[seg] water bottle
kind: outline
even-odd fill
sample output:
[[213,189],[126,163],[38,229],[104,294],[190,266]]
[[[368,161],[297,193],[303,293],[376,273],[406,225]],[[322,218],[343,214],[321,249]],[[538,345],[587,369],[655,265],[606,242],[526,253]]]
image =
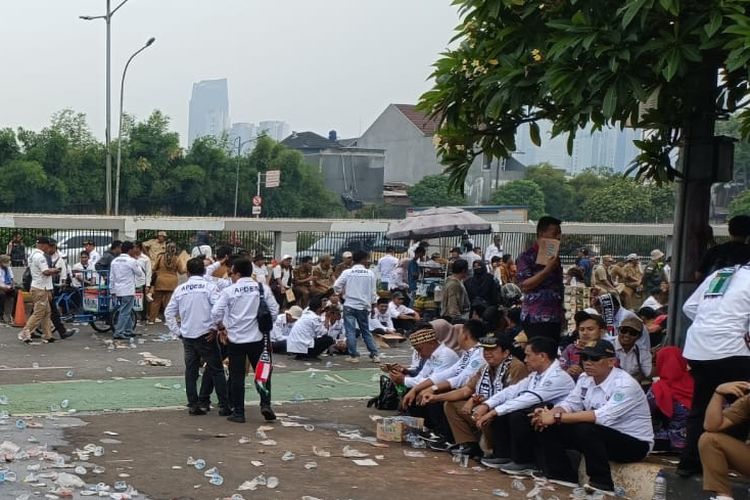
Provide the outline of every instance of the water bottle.
[[653,495],[652,500],[666,500],[667,496],[667,481],[660,471],[660,473],[657,476],[654,483],[654,491]]

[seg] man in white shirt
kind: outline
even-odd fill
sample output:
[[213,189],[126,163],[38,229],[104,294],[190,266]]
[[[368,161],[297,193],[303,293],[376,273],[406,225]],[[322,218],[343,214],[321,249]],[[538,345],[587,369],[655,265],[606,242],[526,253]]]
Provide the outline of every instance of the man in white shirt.
[[113,337],[115,339],[127,339],[134,336],[134,322],[132,315],[135,300],[136,282],[140,280],[145,280],[145,275],[137,260],[140,252],[132,241],[124,241],[121,247],[122,253],[113,260],[110,266],[109,285],[110,293],[117,298],[118,305]]
[[643,322],[637,316],[627,316],[621,323],[618,330],[618,336],[615,340],[614,344],[616,357],[619,363],[619,367],[636,379],[639,383],[650,380],[652,365],[644,363],[640,348],[637,344],[637,340],[643,335]]
[[54,341],[51,330],[51,310],[50,303],[53,286],[52,276],[59,274],[60,270],[56,268],[50,268],[48,264],[46,254],[50,253],[52,248],[48,237],[41,236],[37,239],[36,247],[31,253],[28,259],[29,268],[32,278],[30,291],[33,304],[33,310],[24,327],[18,335],[18,339],[26,343],[30,343],[32,334],[41,325],[44,343]]
[[344,310],[343,317],[347,338],[348,362],[359,362],[359,353],[357,349],[357,340],[356,335],[358,329],[370,354],[371,362],[380,363],[378,351],[369,329],[368,317],[377,299],[376,286],[376,278],[374,274],[369,268],[369,253],[360,250],[353,254],[353,267],[344,271],[336,280],[334,284],[334,293],[343,294],[344,302]]
[[78,289],[88,286],[94,286],[97,282],[96,275],[93,264],[91,263],[90,254],[86,251],[82,251],[80,254],[79,261],[72,266],[71,271],[71,286]]
[[[248,259],[240,258],[233,262],[231,273],[233,284],[223,289],[212,309],[212,320],[216,326],[225,328],[227,340],[227,351],[229,359],[229,398],[233,414],[226,418],[233,423],[245,423],[245,381],[247,360],[255,368],[259,361],[264,349],[264,336],[259,328],[257,319],[261,292],[272,315],[278,315],[278,304],[268,296],[264,288],[251,278],[252,272],[252,264]],[[271,407],[271,379],[266,383],[267,391],[260,393],[260,411],[266,420],[275,420],[276,417]]]
[[557,403],[566,398],[574,386],[573,380],[563,369],[557,360],[557,343],[548,337],[532,337],[525,348],[525,363],[530,374],[518,383],[510,386],[495,394],[473,410],[478,427],[482,429],[490,425],[493,438],[493,456],[482,459],[482,464],[488,467],[502,470],[510,474],[527,475],[537,470],[533,453],[536,438],[528,415],[536,408]]
[[389,313],[388,308],[390,301],[386,298],[379,298],[377,301],[377,305],[370,315],[368,320],[369,328],[372,333],[377,335],[392,334],[396,333],[392,318]]
[[551,409],[543,408],[534,411],[533,423],[539,432],[545,475],[551,482],[574,487],[578,485],[578,474],[566,452],[567,448],[578,450],[584,456],[589,483],[585,487],[590,490],[598,491],[610,496],[615,496],[609,461],[624,463],[637,462],[645,458],[653,445],[654,436],[648,402],[640,385],[624,371],[615,367],[615,357],[614,346],[606,340],[600,340],[593,346],[584,348],[580,354],[585,373],[580,376],[575,387],[566,399]]
[[145,276],[136,280],[136,292],[140,292],[142,296],[140,305],[141,307],[141,319],[144,323],[147,319],[147,317],[145,304],[153,299],[150,292],[152,280],[152,264],[150,258],[145,253],[141,242],[136,242],[136,246],[138,250],[138,256],[137,261]]
[[99,254],[94,243],[92,240],[88,240],[83,243],[84,249],[89,255],[89,264],[93,270],[96,264],[101,258],[100,252]]
[[269,284],[270,278],[268,268],[266,264],[266,259],[262,253],[256,253],[253,259],[253,279],[260,283]]
[[395,256],[395,249],[391,246],[386,247],[386,255],[379,260],[377,265],[380,281],[380,288],[383,290],[389,290],[389,286],[394,278],[393,273],[399,264],[399,260]]
[[292,306],[284,313],[277,316],[273,329],[270,336],[273,353],[285,354],[287,351],[287,341],[289,334],[295,323],[301,318],[303,311],[301,307],[297,306]]
[[705,411],[716,387],[727,382],[750,379],[750,321],[748,315],[750,308],[750,265],[719,269],[707,277],[683,305],[683,312],[693,321],[687,332],[683,354],[688,361],[695,384],[690,414],[688,418],[686,444],[676,473],[684,477],[702,472],[698,451],[698,441],[703,431]]
[[473,276],[474,261],[481,261],[481,256],[475,253],[473,249],[473,245],[470,243],[466,243],[464,247],[464,253],[459,258],[466,261],[468,265],[468,277]]
[[286,304],[292,301],[287,297],[287,293],[292,291],[294,277],[292,263],[293,259],[291,255],[284,255],[277,265],[273,268],[271,280],[275,283],[275,291],[276,299],[280,305]]
[[[176,288],[165,310],[165,324],[172,334],[182,339],[185,364],[185,386],[190,415],[205,415],[210,409],[210,400],[211,392],[203,393],[204,389],[211,387],[215,388],[219,401],[219,416],[232,415],[228,399],[226,380],[221,360],[221,356],[211,317],[212,307],[217,297],[215,286],[204,278],[205,265],[202,257],[190,258],[187,263],[188,281]],[[202,361],[206,364],[203,377],[212,378],[212,385],[202,384],[200,395],[197,390],[197,381]]]
[[323,320],[320,315],[324,311],[323,296],[318,294],[311,296],[308,308],[305,309],[300,319],[295,323],[290,332],[287,341],[287,353],[296,355],[296,360],[317,359],[319,355],[331,346],[334,342],[333,338],[326,334]]
[[421,319],[419,313],[412,309],[404,305],[404,295],[400,292],[394,292],[391,297],[391,301],[388,306],[388,311],[393,321],[394,327],[402,330],[406,332],[410,332],[414,329],[414,325]]
[[486,248],[484,256],[484,260],[488,265],[492,262],[492,258],[496,256],[502,258],[503,254],[503,246],[501,237],[499,235],[495,235],[493,239],[493,243]]

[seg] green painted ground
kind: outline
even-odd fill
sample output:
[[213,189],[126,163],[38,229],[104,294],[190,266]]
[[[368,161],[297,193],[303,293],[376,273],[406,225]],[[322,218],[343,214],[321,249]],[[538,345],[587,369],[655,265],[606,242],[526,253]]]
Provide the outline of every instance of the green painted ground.
[[[7,396],[8,404],[0,407],[0,411],[7,411],[12,414],[28,414],[49,412],[51,405],[60,405],[63,400],[69,400],[68,408],[83,411],[119,410],[181,406],[186,403],[183,377],[164,377],[158,378],[91,380],[37,383],[0,386],[0,395]],[[369,397],[378,395],[378,369],[359,369],[330,371],[274,373],[272,380],[273,387],[272,395],[274,401],[310,400]],[[246,400],[256,402],[258,398],[249,377]]]

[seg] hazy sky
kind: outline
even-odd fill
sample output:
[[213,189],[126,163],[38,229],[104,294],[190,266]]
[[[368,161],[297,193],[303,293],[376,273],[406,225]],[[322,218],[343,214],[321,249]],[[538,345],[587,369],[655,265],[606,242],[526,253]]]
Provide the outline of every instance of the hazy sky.
[[[324,134],[335,128],[341,137],[355,136],[365,129],[389,103],[413,103],[429,86],[430,67],[449,41],[458,22],[457,10],[446,0],[130,0],[112,19],[112,82],[113,138],[116,134],[120,76],[127,57],[153,35],[158,41],[135,59],[127,73],[124,110],[143,119],[156,107],[169,115],[184,144],[187,138],[188,103],[193,81],[228,77],[231,121],[287,120],[295,131],[311,130]],[[87,114],[94,134],[103,139],[105,116],[105,21],[82,21],[77,16],[103,14],[106,0],[0,0],[0,126],[42,128],[53,112],[67,107]]]

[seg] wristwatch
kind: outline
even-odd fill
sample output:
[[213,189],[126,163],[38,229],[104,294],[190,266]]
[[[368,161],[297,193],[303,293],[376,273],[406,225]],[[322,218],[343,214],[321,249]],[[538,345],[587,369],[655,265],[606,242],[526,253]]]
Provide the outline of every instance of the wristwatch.
[[434,393],[438,391],[439,389],[437,385],[432,385],[430,388],[430,390]]
[[554,423],[557,424],[561,424],[562,422],[562,412],[557,412],[553,414],[554,419]]

